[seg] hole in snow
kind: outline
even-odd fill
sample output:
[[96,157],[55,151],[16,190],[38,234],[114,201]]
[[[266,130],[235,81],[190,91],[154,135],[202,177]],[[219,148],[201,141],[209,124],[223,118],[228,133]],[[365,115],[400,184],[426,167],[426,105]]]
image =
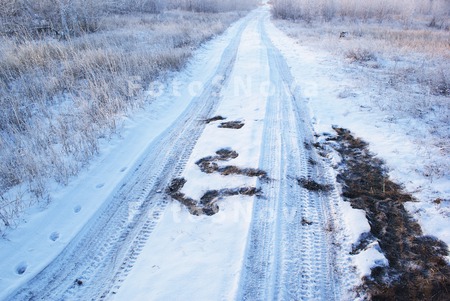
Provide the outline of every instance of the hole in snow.
[[56,232],[51,233],[49,237],[50,240],[54,241],[58,240],[60,236],[59,232],[54,231]]
[[74,210],[74,213],[76,213],[80,212],[82,207],[80,205],[76,205],[78,206],[75,206],[73,210]]
[[22,262],[17,265],[16,270],[17,274],[20,275],[24,274],[27,269],[27,264],[26,262]]

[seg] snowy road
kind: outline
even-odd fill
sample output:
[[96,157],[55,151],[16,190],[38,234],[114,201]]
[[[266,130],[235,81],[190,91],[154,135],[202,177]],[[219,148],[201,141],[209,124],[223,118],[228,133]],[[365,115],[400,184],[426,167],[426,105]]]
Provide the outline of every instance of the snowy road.
[[[139,160],[98,211],[51,263],[7,297],[6,300],[230,300],[338,300],[341,289],[333,267],[332,239],[328,230],[331,225],[330,211],[335,193],[311,192],[299,185],[300,178],[326,183],[325,173],[312,145],[313,137],[308,115],[286,61],[271,40],[269,12],[267,8],[260,8],[235,24],[222,39],[223,48],[203,71],[208,75],[203,82],[203,91],[190,100],[186,108],[165,131],[152,140]],[[163,193],[171,180],[182,176],[188,180],[182,192],[197,200],[206,190],[254,186],[261,188],[261,195],[249,196],[239,195],[219,200],[220,212],[213,216],[194,217],[183,207]],[[239,155],[226,163],[241,168],[258,168],[266,171],[270,180],[238,174],[224,175],[202,173],[195,163],[200,159],[212,155],[220,149],[232,149]],[[240,129],[220,128],[221,121],[207,123],[203,120],[220,115],[228,121],[240,121],[244,126]]]
[[297,184],[299,179],[311,179],[322,183],[324,174],[320,169],[312,144],[313,139],[306,108],[299,97],[300,93],[285,61],[278,49],[273,45],[264,27],[268,21],[267,17],[260,19],[259,30],[264,47],[267,51],[270,70],[270,80],[276,90],[268,99],[260,165],[261,169],[268,170],[273,181],[260,184],[267,197],[267,202],[255,202],[251,231],[248,244],[248,249],[244,263],[239,300],[334,300],[339,294],[334,284],[332,259],[328,249],[331,244],[326,232],[328,218],[327,213],[327,206],[330,202],[323,193],[311,192]]

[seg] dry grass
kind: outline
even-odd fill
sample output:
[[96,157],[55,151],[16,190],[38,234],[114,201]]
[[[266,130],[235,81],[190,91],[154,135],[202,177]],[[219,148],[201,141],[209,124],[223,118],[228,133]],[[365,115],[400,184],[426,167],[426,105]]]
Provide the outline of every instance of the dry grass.
[[[47,197],[48,179],[65,185],[99,150],[99,139],[109,137],[117,132],[121,117],[144,105],[148,100],[141,95],[152,80],[163,78],[168,72],[180,70],[185,64],[195,48],[203,42],[220,33],[232,22],[240,17],[240,13],[227,13],[213,14],[176,11],[169,11],[161,14],[113,15],[104,19],[97,32],[61,40],[49,36],[43,39],[25,38],[21,36],[0,36],[0,156],[2,163],[0,167],[0,229],[11,224],[12,219],[30,204],[21,198],[31,193],[30,198],[36,201]],[[13,187],[16,193],[10,192]]]
[[[334,18],[328,22],[318,18],[308,23],[301,20],[295,22],[278,20],[274,23],[301,44],[314,49],[318,48],[331,53],[355,86],[337,94],[341,98],[349,98],[358,105],[387,115],[391,123],[404,123],[408,120],[414,120],[409,130],[417,133],[414,138],[418,145],[431,145],[442,152],[442,156],[447,156],[450,151],[450,139],[449,130],[450,106],[448,106],[448,97],[450,93],[450,30],[428,26],[430,15],[420,10],[405,22],[401,20],[401,16],[395,14],[381,22],[375,19],[345,18]],[[428,177],[442,177],[449,165],[440,168],[431,162],[423,173]]]
[[375,158],[369,151],[366,143],[360,139],[354,137],[347,129],[335,128],[337,137],[328,137],[327,141],[334,140],[329,145],[337,150],[343,159],[342,164],[339,169],[338,181],[342,184],[344,198],[351,203],[353,208],[365,210],[371,229],[371,233],[362,238],[360,244],[354,247],[351,254],[356,254],[374,239],[372,235],[377,239],[384,254],[389,261],[389,265],[373,268],[370,276],[364,278],[361,290],[368,294],[371,300],[447,300],[450,286],[450,266],[444,257],[449,255],[448,246],[436,238],[423,235],[420,225],[410,216],[404,206],[405,202],[414,201],[411,196],[403,192],[401,186],[395,183],[389,179],[383,162]]

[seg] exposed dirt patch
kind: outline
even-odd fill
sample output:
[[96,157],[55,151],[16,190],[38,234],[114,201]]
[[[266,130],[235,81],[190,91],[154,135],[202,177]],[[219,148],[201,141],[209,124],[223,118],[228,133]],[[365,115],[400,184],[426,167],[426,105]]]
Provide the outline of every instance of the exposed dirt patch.
[[252,196],[260,192],[260,190],[259,190],[254,187],[243,187],[239,188],[214,190],[207,191],[200,199],[200,203],[203,205],[209,205],[217,201],[219,198],[228,196],[243,195]]
[[245,124],[241,121],[231,121],[227,122],[223,122],[217,127],[222,128],[235,129],[239,129],[243,127],[244,125]]
[[202,214],[211,216],[215,214],[219,211],[219,207],[217,204],[217,202],[220,198],[229,196],[242,195],[252,196],[260,192],[260,190],[254,187],[244,187],[229,189],[228,188],[219,190],[210,190],[204,193],[202,197],[197,201],[187,196],[180,191],[184,185],[187,181],[183,178],[177,178],[173,179],[166,191],[173,199],[177,200],[188,208],[189,212],[194,215],[202,215]]
[[218,212],[219,208],[216,204],[211,204],[211,206],[202,205],[197,201],[187,196],[180,191],[183,187],[187,181],[183,178],[174,178],[171,183],[166,190],[166,193],[174,199],[178,201],[188,208],[189,212],[194,215],[198,216],[203,214],[208,215],[212,215]]
[[178,192],[184,186],[187,181],[183,178],[175,178],[175,180],[174,178],[169,186],[168,185],[167,192],[170,194]]
[[327,184],[321,184],[311,179],[303,178],[299,178],[301,179],[297,179],[298,184],[304,188],[310,191],[319,192],[326,192],[330,190],[331,188],[331,186]]
[[221,174],[226,176],[231,175],[244,175],[250,177],[254,177],[267,178],[267,173],[263,170],[251,168],[242,168],[235,166],[230,165],[228,166],[219,166],[217,162],[222,161],[227,161],[238,157],[238,153],[230,149],[221,149],[216,152],[216,156],[209,156],[201,159],[196,162],[202,172],[208,173],[212,173],[217,172]]
[[227,176],[228,175],[244,175],[250,177],[255,177],[266,178],[267,176],[266,172],[259,169],[249,168],[241,168],[234,166],[226,166],[218,169],[218,173],[219,172],[223,175]]
[[222,116],[218,115],[219,116],[215,116],[211,118],[204,120],[205,123],[208,124],[212,122],[217,121],[225,120],[226,118]]
[[[338,181],[343,185],[343,195],[345,200],[350,202],[353,208],[361,209],[365,211],[371,227],[371,233],[379,243],[382,250],[389,262],[389,266],[381,266],[373,268],[370,276],[365,277],[361,290],[366,292],[371,300],[447,300],[450,292],[450,267],[444,257],[448,255],[448,246],[437,238],[423,235],[420,225],[412,218],[404,207],[404,202],[413,201],[412,196],[404,192],[400,185],[390,180],[383,161],[375,157],[368,149],[368,144],[362,140],[353,136],[348,130],[335,127],[337,136],[326,139],[334,142],[327,144],[340,153],[342,160],[339,170]],[[357,254],[368,245],[372,239],[368,236],[357,244],[351,252]]]
[[[205,192],[199,201],[192,199],[180,191],[187,182],[185,178],[174,178],[166,190],[167,194],[187,207],[190,213],[196,215],[215,215],[219,210],[219,206],[217,205],[217,201],[224,197],[239,195],[252,196],[261,192],[255,187],[249,187],[227,188],[219,190],[210,190]],[[235,151],[228,148],[224,148],[217,151],[215,156],[204,157],[196,162],[202,172],[210,174],[216,172],[226,176],[234,174],[267,179],[267,172],[258,169],[248,168],[241,168],[234,166],[219,166],[217,162],[222,161],[227,161],[238,157],[240,155]]]

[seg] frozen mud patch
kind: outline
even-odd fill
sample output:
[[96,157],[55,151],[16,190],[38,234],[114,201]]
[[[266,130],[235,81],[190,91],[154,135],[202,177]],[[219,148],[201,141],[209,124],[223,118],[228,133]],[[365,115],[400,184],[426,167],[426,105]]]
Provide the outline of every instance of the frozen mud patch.
[[267,173],[263,170],[251,168],[242,168],[235,166],[230,165],[224,166],[219,166],[218,162],[223,161],[227,161],[238,157],[238,153],[230,149],[221,149],[216,152],[216,156],[211,156],[205,157],[201,159],[196,162],[202,172],[207,173],[213,173],[217,172],[225,176],[232,175],[242,175],[250,177],[254,177],[267,178]]
[[323,184],[319,183],[314,180],[307,178],[301,178],[297,179],[297,181],[300,186],[310,191],[317,192],[327,192],[331,190],[331,186],[327,184]]
[[226,118],[222,116],[218,115],[216,116],[215,116],[211,118],[204,120],[205,123],[208,124],[212,122],[217,121],[225,120]]
[[[260,190],[255,187],[247,187],[228,188],[217,190],[212,190],[206,191],[200,199],[201,200],[196,200],[185,195],[181,190],[187,182],[187,180],[183,178],[174,178],[166,190],[167,194],[187,207],[190,213],[196,215],[215,215],[219,210],[217,203],[221,198],[238,195],[252,196],[260,193]],[[224,162],[236,158],[240,155],[235,151],[229,148],[223,148],[216,151],[216,155],[205,157],[197,161],[196,164],[202,172],[209,174],[218,173],[225,176],[234,175],[242,175],[250,177],[258,177],[262,179],[267,179],[267,173],[263,170],[251,168],[242,168],[230,165],[224,166],[219,166],[218,162]]]
[[187,181],[183,178],[177,178],[173,179],[166,191],[172,198],[178,201],[188,208],[189,212],[194,215],[206,215],[210,216],[215,214],[219,211],[219,207],[217,203],[221,198],[230,196],[241,195],[252,196],[261,191],[254,187],[243,187],[230,189],[212,190],[205,192],[199,201],[193,199],[187,196],[180,191],[183,187]]
[[241,129],[245,124],[241,121],[231,121],[227,122],[223,122],[218,126],[219,128],[236,129]]

